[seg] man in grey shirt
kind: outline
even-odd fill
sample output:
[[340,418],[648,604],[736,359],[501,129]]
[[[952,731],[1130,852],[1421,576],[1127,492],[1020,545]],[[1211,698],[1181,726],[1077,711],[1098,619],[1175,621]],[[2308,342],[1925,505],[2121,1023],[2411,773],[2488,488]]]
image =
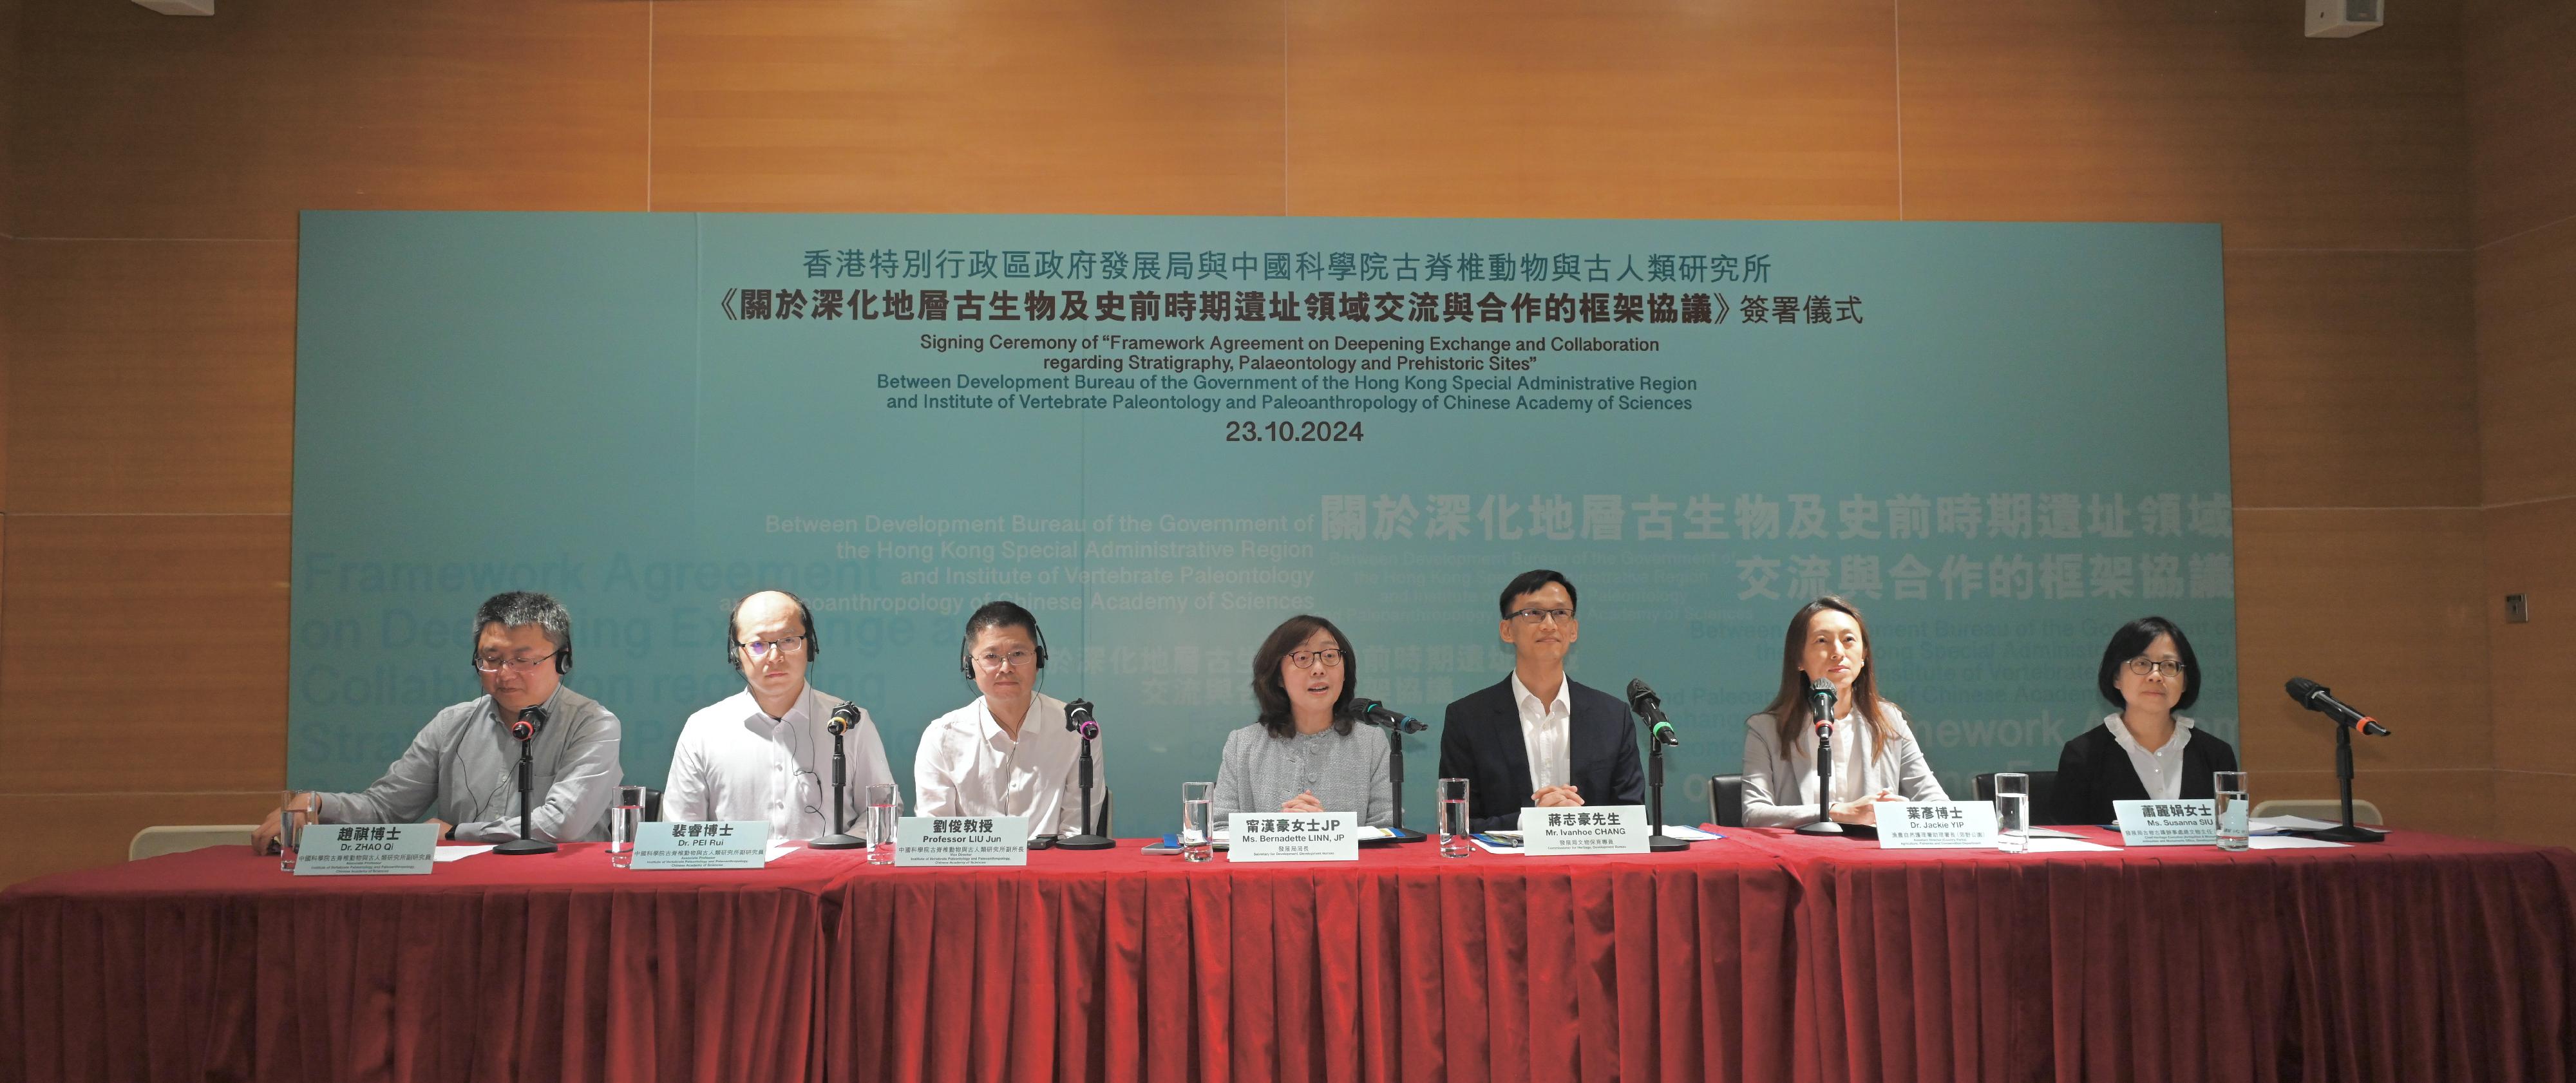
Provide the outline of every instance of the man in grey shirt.
[[[518,745],[509,728],[524,707],[539,706],[545,718],[532,739],[531,795],[540,801],[529,818],[534,837],[557,842],[590,841],[606,838],[606,812],[620,779],[620,722],[606,707],[561,685],[572,660],[568,612],[553,597],[533,592],[507,592],[488,599],[476,612],[477,641],[472,661],[485,695],[439,711],[380,779],[363,792],[311,794],[321,823],[380,823],[431,822],[456,841],[497,843],[519,838]],[[264,852],[280,833],[280,815],[272,812],[254,836],[253,847]]]

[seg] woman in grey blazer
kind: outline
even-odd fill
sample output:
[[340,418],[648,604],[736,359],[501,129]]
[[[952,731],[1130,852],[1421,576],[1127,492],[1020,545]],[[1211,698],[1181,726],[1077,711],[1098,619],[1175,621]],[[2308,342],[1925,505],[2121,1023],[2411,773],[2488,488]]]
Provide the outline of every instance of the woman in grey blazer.
[[1790,622],[1785,640],[1779,691],[1764,712],[1747,720],[1743,772],[1743,822],[1750,827],[1793,827],[1817,821],[1816,736],[1807,691],[1812,681],[1825,680],[1835,688],[1838,717],[1834,722],[1831,818],[1838,822],[1875,825],[1877,802],[1892,800],[1948,800],[1900,709],[1879,696],[1869,658],[1866,625],[1852,604],[1829,595],[1804,606]]

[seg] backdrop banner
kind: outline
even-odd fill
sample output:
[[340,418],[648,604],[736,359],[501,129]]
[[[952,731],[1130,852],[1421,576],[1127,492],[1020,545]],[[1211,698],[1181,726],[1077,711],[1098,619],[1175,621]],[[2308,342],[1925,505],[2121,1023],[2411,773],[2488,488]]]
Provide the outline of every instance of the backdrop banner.
[[1787,618],[1816,594],[1842,594],[1865,612],[1880,691],[1903,708],[1953,797],[1980,771],[2053,768],[2060,745],[2109,711],[2093,681],[2107,637],[2131,617],[2167,615],[2194,637],[2201,726],[2234,741],[2237,703],[2220,238],[2216,225],[989,216],[307,212],[300,254],[289,776],[294,786],[353,790],[375,778],[438,707],[473,697],[473,607],[507,588],[552,592],[572,610],[577,664],[566,681],[624,719],[626,779],[659,786],[685,716],[743,687],[724,657],[729,602],[761,587],[797,591],[818,622],[814,684],[872,709],[905,792],[922,727],[977,694],[958,668],[962,622],[978,603],[1007,597],[1037,613],[1052,653],[1042,690],[1096,700],[1122,835],[1170,829],[1182,781],[1212,779],[1226,732],[1253,721],[1250,657],[1270,628],[1299,612],[1332,618],[1357,646],[1357,690],[1434,724],[1409,742],[1408,822],[1427,826],[1443,706],[1508,674],[1497,594],[1527,568],[1562,570],[1581,594],[1574,679],[1616,695],[1635,676],[1658,688],[1681,731],[1666,794],[1690,823],[1705,815],[1707,774],[1740,769],[1744,721],[1774,694]]

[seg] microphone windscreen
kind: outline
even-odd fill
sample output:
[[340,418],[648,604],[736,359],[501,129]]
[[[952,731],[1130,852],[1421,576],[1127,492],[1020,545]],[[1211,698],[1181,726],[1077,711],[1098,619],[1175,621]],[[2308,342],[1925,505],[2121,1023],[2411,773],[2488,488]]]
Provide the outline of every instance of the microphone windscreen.
[[2326,690],[2314,681],[2304,678],[2291,678],[2285,687],[2288,694],[2294,699],[2304,704],[2310,702],[2315,695]]

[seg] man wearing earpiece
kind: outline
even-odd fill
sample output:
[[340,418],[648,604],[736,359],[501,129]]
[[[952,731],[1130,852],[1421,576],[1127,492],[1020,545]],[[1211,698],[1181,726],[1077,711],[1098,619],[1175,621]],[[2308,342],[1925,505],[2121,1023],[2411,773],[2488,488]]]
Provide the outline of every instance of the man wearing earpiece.
[[[410,823],[427,819],[456,841],[497,843],[519,838],[519,792],[515,772],[521,750],[510,726],[524,708],[538,706],[545,717],[532,738],[530,793],[543,798],[527,819],[536,838],[557,842],[605,840],[609,804],[621,777],[619,719],[600,704],[563,686],[562,677],[573,666],[569,612],[550,595],[509,591],[486,600],[475,614],[477,640],[471,660],[485,695],[438,711],[381,778],[363,792],[311,794],[320,823]],[[272,813],[254,835],[254,848],[264,853],[280,832],[280,815]]]
[[[1082,738],[1066,726],[1066,702],[1036,691],[1047,660],[1044,638],[1032,613],[1016,603],[996,600],[981,606],[969,619],[960,649],[960,668],[982,693],[975,701],[933,721],[923,734],[914,764],[918,813],[930,816],[1025,816],[1030,836],[1074,836],[1082,831],[1082,806],[1077,772]],[[1094,747],[1094,812],[1108,790],[1100,749]]]
[[[745,676],[746,689],[690,716],[678,740],[663,797],[662,817],[666,822],[767,820],[774,838],[808,840],[832,833],[830,770],[832,711],[846,701],[807,684],[810,662],[820,654],[812,613],[801,599],[783,591],[763,591],[742,599],[729,618],[728,662]],[[896,782],[872,718],[862,709],[857,724],[843,736],[849,768],[842,821],[856,825],[868,785]]]

